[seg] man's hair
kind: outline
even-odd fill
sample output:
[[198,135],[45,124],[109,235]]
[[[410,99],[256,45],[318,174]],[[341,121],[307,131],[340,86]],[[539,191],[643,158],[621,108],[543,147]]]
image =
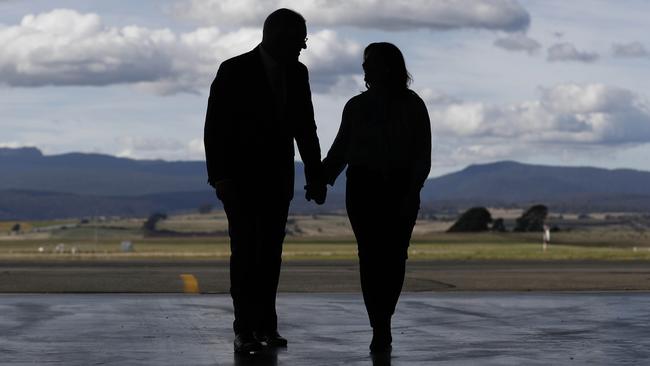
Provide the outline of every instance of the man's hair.
[[273,39],[279,36],[281,37],[286,30],[294,27],[303,26],[306,24],[305,18],[300,14],[292,10],[284,8],[280,8],[271,13],[265,20],[263,28],[263,39]]

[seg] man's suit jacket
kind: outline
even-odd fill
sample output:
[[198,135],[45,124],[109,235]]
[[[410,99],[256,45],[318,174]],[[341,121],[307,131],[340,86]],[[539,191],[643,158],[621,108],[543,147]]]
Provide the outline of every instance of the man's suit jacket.
[[221,180],[232,179],[241,187],[256,186],[263,190],[265,195],[275,195],[291,199],[293,195],[294,175],[294,138],[297,143],[305,168],[305,175],[308,184],[321,179],[321,157],[315,122],[307,69],[302,63],[296,62],[286,67],[286,102],[284,110],[284,119],[280,117],[258,46],[251,51],[222,62],[211,86],[204,131],[204,141],[209,184],[213,186]]

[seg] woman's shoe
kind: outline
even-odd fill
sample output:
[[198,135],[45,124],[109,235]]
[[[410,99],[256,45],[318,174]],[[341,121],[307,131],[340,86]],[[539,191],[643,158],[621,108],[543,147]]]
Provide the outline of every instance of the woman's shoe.
[[369,347],[371,352],[374,353],[390,352],[392,348],[392,337],[391,333],[390,328],[378,329],[373,328],[373,337],[371,343]]

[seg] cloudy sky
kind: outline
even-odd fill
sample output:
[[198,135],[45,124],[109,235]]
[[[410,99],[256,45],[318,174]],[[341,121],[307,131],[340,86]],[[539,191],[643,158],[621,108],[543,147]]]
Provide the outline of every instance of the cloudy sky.
[[391,41],[402,49],[414,81],[412,87],[427,102],[434,132],[432,177],[462,168],[470,164],[506,160],[558,165],[583,165],[650,170],[650,43],[649,2],[645,0],[345,0],[122,0],[108,1],[68,0],[0,0],[0,147],[37,146],[48,155],[74,151],[105,153],[136,158],[176,160],[203,160],[202,133],[208,88],[221,61],[253,48],[261,40],[261,24],[268,13],[278,7],[289,7],[302,13],[308,21],[308,47],[300,57],[309,68],[318,127],[324,152],[328,149],[338,128],[341,110],[347,99],[363,90],[360,62],[363,47],[373,41]]

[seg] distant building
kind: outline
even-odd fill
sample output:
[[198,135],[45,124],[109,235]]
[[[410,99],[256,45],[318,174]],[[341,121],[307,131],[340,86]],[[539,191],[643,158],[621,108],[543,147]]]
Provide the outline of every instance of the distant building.
[[134,251],[134,247],[132,242],[130,241],[122,241],[121,244],[121,251],[125,253],[132,252]]

